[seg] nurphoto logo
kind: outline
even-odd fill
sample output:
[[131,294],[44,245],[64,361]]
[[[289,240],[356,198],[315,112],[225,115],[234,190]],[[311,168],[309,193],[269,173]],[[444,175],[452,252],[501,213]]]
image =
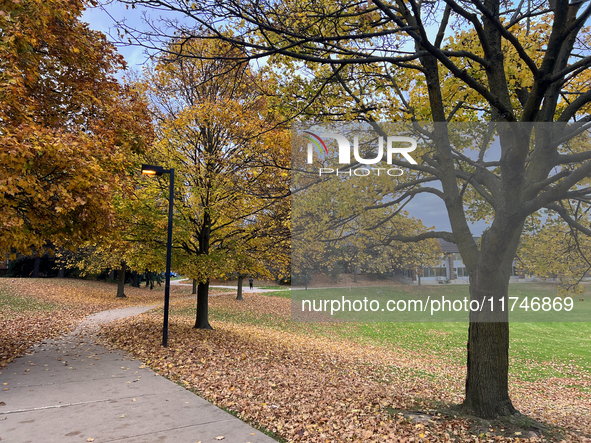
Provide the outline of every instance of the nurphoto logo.
[[[412,164],[416,165],[418,163],[409,154],[416,149],[417,145],[416,140],[410,137],[400,136],[387,136],[384,149],[384,137],[379,136],[377,153],[375,158],[362,158],[359,152],[359,141],[356,135],[353,140],[353,155],[356,162],[362,165],[374,165],[381,162],[386,154],[386,161],[388,165],[392,165],[394,155],[398,154],[403,156],[405,160]],[[314,147],[318,150],[321,155],[328,156],[329,152],[323,138],[331,138],[337,141],[338,147],[338,160],[339,164],[351,164],[351,144],[347,138],[341,134],[331,133],[323,133],[317,134],[308,131],[304,131],[304,138],[309,142],[307,146],[307,163],[312,164],[314,160]],[[382,168],[362,168],[349,168],[340,172],[342,174],[361,176],[366,176],[371,175],[372,170],[379,175],[381,171],[386,171],[387,175],[394,176],[400,176],[405,172],[399,168],[392,168],[388,169]],[[332,168],[319,168],[319,174],[334,174],[339,175],[339,169],[335,170]]]

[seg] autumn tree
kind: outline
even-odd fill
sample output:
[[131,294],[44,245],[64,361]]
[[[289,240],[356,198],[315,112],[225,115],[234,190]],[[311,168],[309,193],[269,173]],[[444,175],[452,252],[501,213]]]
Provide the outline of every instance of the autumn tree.
[[126,297],[124,290],[126,267],[125,261],[119,256],[118,251],[112,249],[103,244],[101,246],[89,245],[78,247],[75,252],[65,249],[61,249],[56,252],[56,261],[61,269],[74,269],[78,270],[81,277],[94,274],[97,275],[106,270],[117,271],[117,281],[118,285],[116,295],[117,298]]
[[[581,280],[591,271],[591,238],[563,222],[561,218],[555,214],[544,211],[544,213],[532,217],[526,221],[524,232],[517,256],[518,260],[517,266],[520,273],[532,275],[541,278],[557,279],[559,283],[558,293],[562,295],[569,293],[581,294],[585,289],[580,285]],[[574,219],[585,226],[589,226],[588,215],[579,201],[574,206],[565,206],[563,210],[568,210]],[[564,204],[570,204],[567,200]]]
[[[235,63],[236,53],[229,45],[198,39],[182,45],[174,39],[167,48],[172,53],[180,52],[180,56],[168,57],[165,53],[144,73],[146,90],[151,99],[158,140],[146,162],[154,164],[164,164],[174,168],[176,173],[174,237],[173,244],[177,257],[175,267],[198,282],[195,328],[211,329],[208,317],[209,278],[222,278],[233,273],[268,275],[267,263],[289,252],[289,207],[285,205],[289,183],[289,173],[275,174],[275,165],[289,166],[289,134],[281,128],[272,108],[268,105],[265,80],[246,63]],[[167,184],[161,180],[162,191],[156,202],[162,202]],[[151,185],[146,181],[146,190],[159,185],[153,181]],[[281,218],[274,217],[280,212]]]
[[[268,177],[273,179],[274,184],[267,183],[274,188],[271,195],[275,195],[273,205],[256,216],[256,225],[252,231],[250,237],[246,238],[240,253],[233,257],[234,261],[233,268],[238,277],[237,299],[242,301],[242,284],[246,276],[267,279],[282,279],[290,275],[291,253],[291,237],[290,232],[291,206],[288,197],[288,184],[285,180],[286,176],[278,181],[272,172]],[[272,190],[268,188],[264,191],[268,193]],[[281,187],[276,186],[281,183]]]
[[[414,243],[397,241],[396,236],[412,237],[428,230],[420,220],[413,219],[396,200],[380,201],[385,189],[392,187],[393,178],[384,173],[377,177],[348,175],[346,166],[339,175],[329,174],[320,175],[316,172],[307,171],[297,159],[292,164],[292,189],[296,190],[292,196],[292,270],[298,273],[307,273],[306,268],[336,275],[340,269],[352,273],[356,282],[357,271],[385,273],[396,267],[409,267],[420,269],[438,264],[441,251],[438,241],[433,238]],[[325,161],[322,165],[324,170],[339,167]],[[298,152],[294,152],[294,158],[303,158]],[[296,140],[293,145],[305,145]]]
[[[117,272],[117,290],[114,296],[118,298],[126,297],[125,292],[126,276],[131,272],[137,282],[140,274],[159,274],[164,266],[162,248],[155,247],[153,243],[147,244],[137,230],[140,223],[136,222],[118,226],[110,231],[109,236],[100,236],[82,244],[74,251],[63,248],[57,250],[55,254],[57,264],[63,269],[75,269],[82,278],[88,275],[98,275],[104,272]],[[123,221],[118,213],[118,219],[120,223]]]
[[[244,59],[281,56],[323,74],[322,86],[335,84],[355,105],[364,121],[375,121],[384,115],[410,121],[435,121],[426,131],[434,149],[421,155],[417,166],[394,160],[398,166],[411,168],[422,177],[396,187],[396,195],[429,192],[444,201],[453,230],[397,238],[406,242],[438,237],[457,244],[470,275],[470,292],[473,300],[491,296],[498,300],[507,294],[511,267],[527,217],[547,207],[572,227],[589,236],[591,231],[572,217],[563,202],[588,198],[587,177],[591,171],[591,152],[582,141],[576,146],[562,144],[588,127],[591,92],[589,85],[589,33],[587,29],[591,8],[586,2],[553,1],[505,2],[495,0],[423,2],[396,0],[313,2],[203,1],[198,4],[172,0],[160,0],[156,6],[181,13],[185,18],[162,30],[184,35],[188,40],[204,33],[242,49]],[[465,409],[484,418],[516,413],[508,394],[509,328],[506,316],[487,323],[470,318]],[[453,144],[445,122],[477,120],[497,123],[500,153],[494,160],[485,155],[491,143],[484,143],[474,159]],[[488,217],[491,225],[476,244],[467,221],[475,217]],[[376,85],[347,81],[355,74],[370,68]],[[371,114],[384,106],[374,104],[385,95],[393,103],[386,114]],[[556,123],[553,127],[538,128],[532,141],[533,126],[514,125],[519,122]],[[125,3],[155,5],[153,1],[129,0]],[[147,39],[142,44],[159,48],[158,41]],[[439,187],[425,185],[437,182]]]
[[144,105],[131,88],[121,85],[113,75],[125,66],[124,61],[102,33],[90,30],[80,17],[87,3],[79,0],[61,0],[50,2],[38,0],[2,1],[0,13],[0,129],[2,136],[0,154],[0,203],[3,209],[0,216],[0,250],[6,252],[39,253],[48,247],[66,246],[72,248],[95,235],[108,232],[115,216],[112,201],[113,194],[128,192],[129,154],[140,151],[146,142],[146,114]]

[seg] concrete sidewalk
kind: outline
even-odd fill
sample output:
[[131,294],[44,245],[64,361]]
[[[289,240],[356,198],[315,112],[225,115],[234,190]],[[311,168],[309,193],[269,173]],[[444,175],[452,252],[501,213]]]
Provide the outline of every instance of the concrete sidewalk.
[[100,323],[137,314],[152,308],[148,306],[106,311],[88,318],[73,332],[58,340],[47,341],[32,348],[28,354],[10,363],[0,374],[0,443],[30,443],[105,442],[142,443],[162,442],[181,443],[213,442],[220,441],[231,443],[272,443],[274,440],[180,386],[156,374],[128,354],[118,351],[111,351],[95,343],[93,332]]

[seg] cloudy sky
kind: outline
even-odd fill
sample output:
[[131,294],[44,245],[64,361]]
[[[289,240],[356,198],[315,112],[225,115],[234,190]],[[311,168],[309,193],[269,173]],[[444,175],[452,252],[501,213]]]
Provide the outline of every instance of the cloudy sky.
[[[439,231],[446,231],[451,232],[451,227],[445,206],[442,200],[437,196],[430,194],[421,194],[405,207],[411,216],[420,219],[426,227],[434,227]],[[474,236],[480,236],[487,225],[484,221],[479,223],[473,224],[471,229]]]

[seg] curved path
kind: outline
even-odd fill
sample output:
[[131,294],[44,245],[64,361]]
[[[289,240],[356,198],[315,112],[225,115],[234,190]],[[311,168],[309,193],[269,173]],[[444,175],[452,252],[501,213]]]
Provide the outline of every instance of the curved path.
[[0,443],[32,443],[103,442],[142,443],[163,442],[178,443],[215,442],[217,436],[229,443],[270,443],[274,440],[187,390],[155,373],[130,355],[123,352],[110,350],[96,343],[94,333],[100,324],[145,312],[154,306],[140,306],[101,312],[88,317],[72,332],[59,339],[36,345],[24,356],[16,359],[0,372]]

